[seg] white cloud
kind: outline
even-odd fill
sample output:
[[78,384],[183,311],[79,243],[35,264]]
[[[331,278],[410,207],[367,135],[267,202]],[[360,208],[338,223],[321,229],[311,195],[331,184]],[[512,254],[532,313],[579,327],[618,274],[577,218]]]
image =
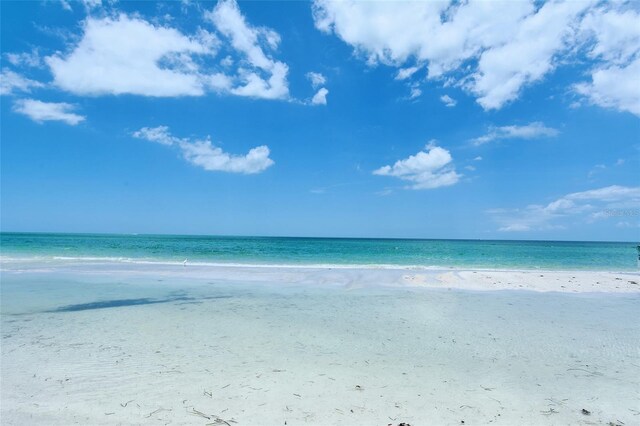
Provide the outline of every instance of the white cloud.
[[38,51],[35,49],[30,52],[14,53],[6,53],[5,55],[8,61],[13,65],[17,67],[25,66],[34,68],[42,66],[42,60]]
[[[265,53],[265,49],[274,50],[280,42],[280,37],[275,31],[262,27],[258,28],[248,25],[235,0],[222,0],[215,6],[213,10],[205,13],[205,18],[212,22],[220,32],[229,39],[234,49],[245,56],[251,70],[240,68],[239,77],[245,84],[231,89],[231,93],[238,95],[270,99],[286,99],[289,95],[287,78],[288,66],[284,63],[273,59]],[[262,74],[266,74],[263,78]]]
[[[172,28],[155,26],[141,19],[133,18],[121,14],[115,18],[96,19],[89,17],[84,23],[84,35],[76,47],[66,55],[59,53],[45,59],[50,68],[57,86],[72,93],[79,95],[131,94],[149,96],[196,96],[204,94],[204,89],[197,73],[194,69],[193,55],[212,54],[211,48],[201,41],[187,36]],[[167,61],[162,67],[160,61]]]
[[144,139],[164,145],[170,146],[178,143],[183,140],[170,134],[168,126],[158,126],[156,127],[144,127],[137,131],[133,132],[133,136],[137,138]]
[[480,156],[478,156],[474,158],[474,161],[481,161],[483,158]]
[[102,1],[100,0],[82,0],[82,2],[86,10],[89,11],[92,9],[102,6]]
[[590,12],[581,23],[581,28],[586,36],[594,41],[588,55],[595,60],[602,60],[601,64],[594,67],[591,73],[591,81],[574,84],[575,91],[586,98],[592,104],[621,111],[627,111],[640,117],[640,49],[640,13],[635,10],[615,10],[608,8],[606,4],[600,8]]
[[414,74],[421,68],[419,67],[415,66],[413,67],[403,68],[399,69],[395,77],[396,80],[405,80],[409,78]]
[[640,57],[629,65],[625,67],[613,66],[596,70],[592,74],[592,81],[588,83],[579,83],[574,86],[576,92],[586,97],[590,103],[607,108],[612,108],[617,110],[630,112],[640,117],[640,72]]
[[[211,91],[219,93],[266,99],[288,99],[287,64],[272,58],[269,52],[277,48],[281,37],[270,28],[250,26],[234,0],[222,0],[210,11],[205,12],[205,19],[213,25],[217,33],[200,28],[192,34],[186,34],[174,28],[153,24],[139,17],[122,13],[116,16],[99,18],[89,16],[83,23],[83,33],[76,45],[69,46],[68,52],[59,52],[44,59],[54,76],[54,84],[60,88],[77,95],[115,95],[128,94],[158,97],[201,96]],[[222,59],[215,58],[220,50],[225,50],[228,54]]]
[[270,157],[270,149],[265,145],[260,146],[250,149],[246,155],[233,155],[225,152],[220,148],[212,144],[209,137],[202,140],[191,140],[187,138],[179,138],[172,135],[167,126],[145,127],[131,134],[135,137],[144,139],[164,145],[177,147],[186,161],[207,171],[221,171],[234,173],[253,174],[262,172],[275,163]]
[[[486,110],[497,109],[518,98],[526,87],[543,79],[556,68],[587,51],[591,62],[593,82],[576,87],[595,104],[636,113],[638,83],[631,93],[611,87],[616,77],[630,77],[635,68],[628,69],[631,58],[637,58],[640,50],[638,13],[626,2],[572,1],[548,1],[543,3],[532,0],[501,2],[490,1],[388,2],[374,2],[315,0],[313,4],[314,23],[320,31],[334,34],[354,48],[356,54],[372,65],[380,63],[398,68],[395,78],[399,80],[408,79],[421,67],[427,67],[427,78],[460,87],[476,97],[478,103]],[[630,79],[621,79],[619,84],[628,86]],[[609,78],[602,74],[608,71],[612,74]]]
[[26,92],[30,92],[32,88],[37,88],[44,87],[44,84],[40,82],[26,78],[10,70],[3,69],[0,78],[0,95],[9,95],[17,91]]
[[311,104],[316,105],[326,105],[327,103],[326,97],[329,92],[326,88],[323,87],[318,90],[311,100]]
[[85,117],[72,112],[76,106],[66,103],[54,103],[46,102],[30,99],[22,99],[15,102],[13,108],[14,111],[25,115],[39,123],[46,121],[61,121],[71,125],[76,125],[85,119]]
[[441,96],[440,99],[447,107],[454,107],[457,103],[457,101],[449,96],[445,94],[446,95]]
[[378,169],[373,172],[374,175],[387,176],[393,176],[411,182],[410,189],[431,189],[445,186],[449,186],[457,183],[461,176],[457,173],[452,165],[452,158],[449,151],[434,144],[430,143],[424,150],[403,160],[398,161],[391,166],[387,165]]
[[533,122],[529,124],[521,126],[513,125],[509,126],[493,127],[490,128],[488,134],[472,139],[473,144],[477,146],[496,140],[505,139],[533,139],[545,137],[556,137],[560,132],[556,129],[545,126],[544,123],[538,122]]
[[67,0],[60,0],[59,3],[63,8],[64,9],[68,11],[72,11],[72,8],[70,4]]
[[578,222],[590,223],[597,220],[618,218],[626,212],[640,211],[640,187],[629,187],[613,185],[611,186],[568,194],[545,205],[533,204],[521,209],[495,209],[487,211],[499,225],[499,231],[509,232],[552,229]]
[[414,99],[422,95],[422,91],[420,88],[416,87],[411,87],[410,90],[409,99]]
[[309,72],[305,75],[310,81],[314,89],[326,84],[326,78],[323,74],[315,72]]
[[551,1],[544,4],[537,12],[529,14],[523,18],[507,42],[492,46],[481,54],[478,63],[478,70],[473,74],[469,89],[478,97],[477,101],[485,109],[499,109],[505,104],[517,98],[524,86],[540,80],[556,67],[556,55],[566,51],[574,36],[576,22],[584,10],[590,5],[590,1],[575,1],[555,2]]

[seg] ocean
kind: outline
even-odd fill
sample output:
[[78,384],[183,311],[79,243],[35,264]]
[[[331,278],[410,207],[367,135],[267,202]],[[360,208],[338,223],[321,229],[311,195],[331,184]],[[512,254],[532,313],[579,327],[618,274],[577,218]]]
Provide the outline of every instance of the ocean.
[[230,236],[79,234],[46,233],[1,233],[0,238],[0,249],[3,261],[35,259],[49,261],[57,260],[127,262],[156,262],[165,263],[184,262],[210,264],[341,265],[376,266],[481,268],[632,271],[638,269],[637,243],[627,242],[510,241],[500,240],[371,239],[347,238],[240,237]]

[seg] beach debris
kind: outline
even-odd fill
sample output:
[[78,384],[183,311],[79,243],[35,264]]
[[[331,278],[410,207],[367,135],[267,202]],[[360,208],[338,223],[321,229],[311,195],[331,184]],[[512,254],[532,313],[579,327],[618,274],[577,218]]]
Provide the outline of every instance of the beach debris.
[[359,391],[363,391],[364,389],[363,387],[359,385],[355,385],[355,389]]
[[208,420],[213,420],[213,423],[207,423],[207,426],[212,425],[224,424],[228,426],[231,426],[231,423],[236,423],[238,422],[232,419],[226,420],[214,414],[208,415],[195,409],[196,408],[191,407],[191,411],[187,410],[188,413],[194,415],[204,418]]
[[398,426],[411,426],[410,424],[402,422],[403,423],[399,423]]
[[120,403],[120,406],[124,408],[127,407],[128,404],[134,401],[135,400],[130,400],[124,403]]
[[208,396],[211,398],[212,398],[212,392],[209,392],[205,390],[203,391],[203,395]]
[[149,418],[155,414],[160,413],[158,412],[168,411],[172,411],[172,409],[167,409],[160,407],[147,415],[146,418]]
[[587,416],[591,415],[591,412],[590,411],[583,408],[581,411],[582,414]]
[[550,410],[544,411],[540,411],[542,414],[548,416],[552,414],[556,414],[560,413],[553,408],[548,409]]
[[638,285],[638,282],[630,280],[629,279],[628,283],[636,285]]

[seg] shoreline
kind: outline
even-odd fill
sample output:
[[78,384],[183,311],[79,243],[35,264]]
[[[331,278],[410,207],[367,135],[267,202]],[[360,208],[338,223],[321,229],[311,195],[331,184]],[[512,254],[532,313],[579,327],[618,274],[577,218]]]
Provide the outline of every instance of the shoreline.
[[424,267],[393,265],[308,265],[199,263],[160,262],[92,261],[65,258],[47,262],[40,259],[14,259],[0,258],[0,272],[4,274],[17,274],[32,273],[36,274],[57,273],[112,275],[159,276],[190,280],[194,283],[205,281],[261,283],[275,285],[299,285],[355,288],[378,287],[451,289],[480,291],[511,290],[524,290],[540,292],[583,293],[597,292],[614,293],[640,293],[640,271],[525,269],[452,267]]

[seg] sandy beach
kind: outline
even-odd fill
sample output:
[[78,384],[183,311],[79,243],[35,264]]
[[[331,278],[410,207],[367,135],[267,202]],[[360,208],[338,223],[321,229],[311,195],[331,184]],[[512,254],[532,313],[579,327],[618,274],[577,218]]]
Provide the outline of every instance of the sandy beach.
[[67,424],[394,425],[404,422],[414,425],[435,424],[638,424],[640,375],[638,308],[640,303],[637,273],[533,271],[412,270],[387,268],[271,267],[80,263],[32,264],[4,263],[2,274],[2,424]]

